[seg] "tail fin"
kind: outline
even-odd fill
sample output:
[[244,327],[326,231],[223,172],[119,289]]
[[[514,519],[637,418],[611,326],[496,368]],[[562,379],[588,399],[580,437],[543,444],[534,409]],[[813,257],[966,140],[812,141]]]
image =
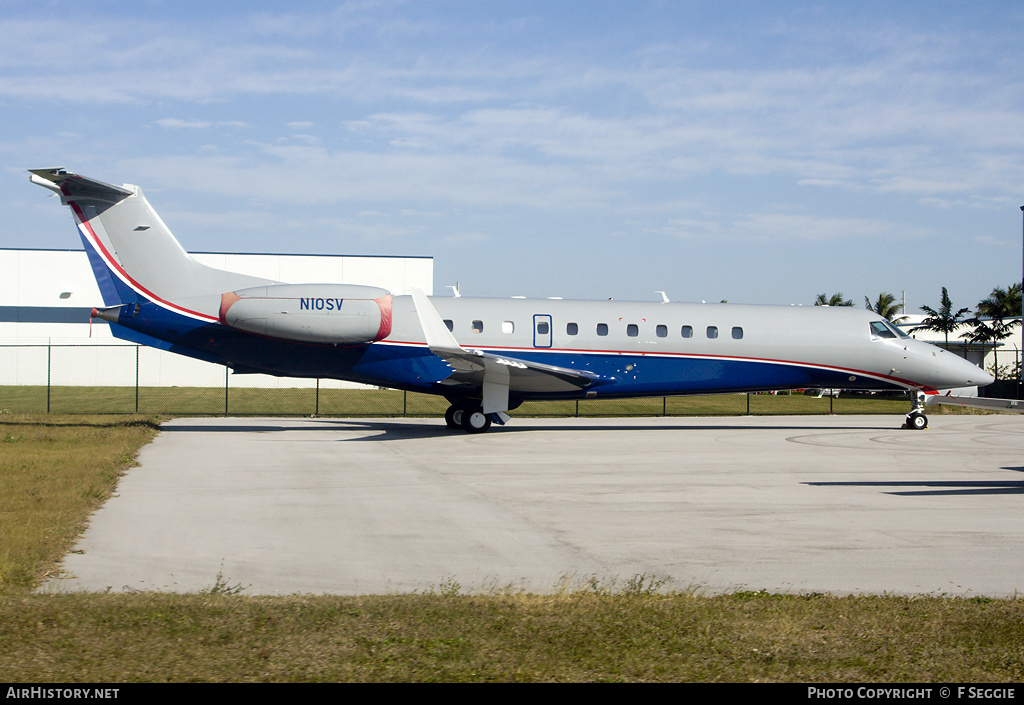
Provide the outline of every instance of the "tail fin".
[[105,303],[109,306],[148,300],[193,317],[213,321],[218,319],[221,293],[238,289],[277,282],[210,268],[197,262],[185,252],[138,187],[131,185],[116,186],[77,175],[62,168],[30,169],[30,180],[59,194],[63,203],[71,208]]

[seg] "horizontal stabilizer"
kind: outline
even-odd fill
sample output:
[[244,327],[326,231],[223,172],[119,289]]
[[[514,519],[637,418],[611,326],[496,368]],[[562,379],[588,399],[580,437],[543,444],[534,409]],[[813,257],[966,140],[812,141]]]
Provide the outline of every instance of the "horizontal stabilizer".
[[134,194],[130,190],[78,175],[67,171],[62,167],[29,170],[31,174],[30,180],[34,183],[54,191],[60,194],[65,204],[69,202],[96,201],[108,203],[115,203]]

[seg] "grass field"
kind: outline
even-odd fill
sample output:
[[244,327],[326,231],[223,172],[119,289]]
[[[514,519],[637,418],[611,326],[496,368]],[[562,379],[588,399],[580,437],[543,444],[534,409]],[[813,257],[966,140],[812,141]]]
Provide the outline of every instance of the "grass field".
[[76,416],[0,413],[0,674],[11,683],[470,681],[567,681],[888,682],[1017,682],[1024,678],[1024,601],[949,597],[786,595],[749,592],[717,596],[660,592],[657,576],[625,576],[615,584],[585,583],[540,594],[496,591],[492,594],[464,594],[456,583],[442,584],[423,594],[350,597],[299,595],[280,597],[251,596],[216,579],[202,594],[35,594],[32,589],[58,565],[92,512],[108,497],[140,448],[156,435],[160,418],[151,415]]
[[[448,404],[442,397],[384,389],[339,389],[285,388],[139,387],[14,386],[0,386],[0,410],[12,413],[106,414],[136,413],[174,415],[313,415],[362,417],[371,416],[442,416]],[[569,417],[574,416],[692,416],[812,414],[906,414],[910,405],[906,397],[860,397],[831,399],[795,394],[738,394],[636,399],[589,399],[577,401],[527,402],[512,413],[519,416]]]

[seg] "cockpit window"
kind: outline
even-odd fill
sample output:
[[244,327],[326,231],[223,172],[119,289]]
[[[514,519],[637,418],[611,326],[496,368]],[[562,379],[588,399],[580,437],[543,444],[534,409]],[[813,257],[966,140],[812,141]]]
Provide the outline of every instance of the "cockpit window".
[[870,327],[872,336],[879,338],[905,338],[909,336],[891,323],[885,320],[872,321]]
[[871,335],[874,337],[889,338],[894,338],[897,336],[881,321],[875,321],[870,324],[871,330]]

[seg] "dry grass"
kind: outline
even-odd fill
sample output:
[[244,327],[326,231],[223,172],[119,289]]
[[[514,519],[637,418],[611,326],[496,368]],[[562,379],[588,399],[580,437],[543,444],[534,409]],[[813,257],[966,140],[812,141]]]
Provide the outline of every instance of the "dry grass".
[[0,418],[0,582],[0,588],[30,586],[50,572],[67,551],[83,528],[87,518],[112,492],[119,476],[133,461],[139,448],[158,433],[158,420],[150,417],[54,416],[34,416],[3,414]]
[[216,595],[77,595],[0,597],[0,670],[10,682],[122,682],[159,681],[249,682],[460,681],[981,682],[1018,682],[1024,675],[1023,601],[979,601],[932,598],[789,596],[744,593],[710,598],[685,594],[584,594],[455,596],[445,595],[248,597]]

